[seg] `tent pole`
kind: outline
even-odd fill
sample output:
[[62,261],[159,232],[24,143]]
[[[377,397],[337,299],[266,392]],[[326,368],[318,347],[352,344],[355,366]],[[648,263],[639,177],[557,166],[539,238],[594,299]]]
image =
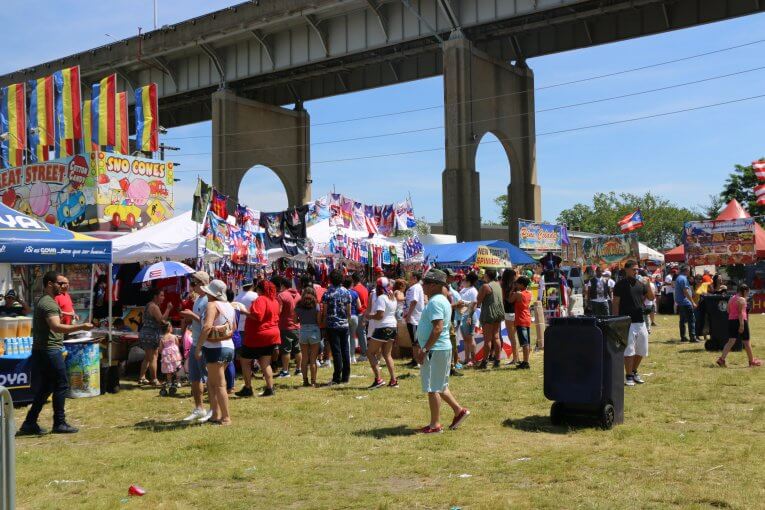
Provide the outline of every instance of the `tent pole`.
[[112,362],[112,329],[113,317],[112,319],[113,307],[112,297],[113,291],[113,265],[110,261],[108,265],[108,294],[106,297],[108,300],[108,345],[107,349],[108,357],[108,364],[109,370],[111,370]]
[[95,264],[91,264],[91,278],[90,291],[89,310],[89,314],[87,322],[93,322],[94,293],[93,290],[95,287]]

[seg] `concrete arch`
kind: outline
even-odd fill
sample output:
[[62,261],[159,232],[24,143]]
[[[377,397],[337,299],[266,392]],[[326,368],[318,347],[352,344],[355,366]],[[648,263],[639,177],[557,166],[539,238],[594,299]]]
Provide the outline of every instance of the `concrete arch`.
[[[264,211],[276,211],[284,209],[289,206],[289,198],[291,191],[288,186],[290,186],[289,180],[285,180],[281,175],[265,165],[258,164],[245,171],[240,182],[238,190],[238,196],[242,203]],[[250,198],[252,193],[260,195],[266,194],[274,197],[267,204]],[[279,204],[282,200],[283,198],[284,203]]]
[[[224,89],[212,94],[213,168],[213,186],[230,197],[229,208],[238,201],[240,184],[244,175],[257,164],[267,167],[277,175],[284,186],[290,207],[310,202],[311,196],[310,154],[310,118],[306,110],[291,110],[239,97],[232,90]],[[257,208],[258,204],[247,204]]]
[[522,218],[537,220],[541,218],[541,196],[536,174],[534,106],[534,73],[524,64],[513,66],[495,59],[477,49],[457,30],[443,45],[444,57],[444,103],[446,134],[446,167],[442,175],[444,198],[444,233],[456,234],[460,241],[480,239],[480,198],[479,177],[475,167],[475,159],[478,143],[487,132],[491,132],[501,141],[511,167],[511,183],[508,187],[511,214],[509,230],[510,239],[517,243],[517,219]]

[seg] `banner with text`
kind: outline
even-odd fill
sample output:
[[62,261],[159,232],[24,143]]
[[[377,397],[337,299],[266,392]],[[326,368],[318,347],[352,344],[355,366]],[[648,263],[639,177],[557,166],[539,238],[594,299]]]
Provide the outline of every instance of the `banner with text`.
[[585,239],[583,242],[584,259],[587,264],[594,264],[599,266],[604,269],[614,266],[622,267],[627,260],[632,259],[637,261],[639,258],[639,249],[638,236],[634,233],[619,235],[601,236]]
[[562,240],[561,225],[556,225],[541,223],[537,223],[526,220],[518,220],[519,236],[519,246],[522,250],[541,253],[550,252],[560,252],[562,249]]
[[755,222],[753,218],[741,218],[743,219],[696,222],[686,222],[684,227],[683,238],[686,262],[691,265],[717,265],[752,264],[756,262],[755,231]]
[[475,264],[479,267],[486,268],[508,268],[513,267],[509,257],[509,251],[504,248],[497,248],[486,246],[479,246],[477,247]]

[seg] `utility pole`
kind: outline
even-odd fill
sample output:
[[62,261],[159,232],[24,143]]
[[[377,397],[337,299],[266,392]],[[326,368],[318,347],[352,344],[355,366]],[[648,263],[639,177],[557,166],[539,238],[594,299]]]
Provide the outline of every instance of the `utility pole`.
[[164,161],[165,157],[165,150],[173,151],[177,151],[181,149],[178,147],[168,146],[163,143],[160,143],[159,147],[160,151],[160,160]]
[[153,0],[153,12],[154,30],[158,29],[157,28],[157,0]]

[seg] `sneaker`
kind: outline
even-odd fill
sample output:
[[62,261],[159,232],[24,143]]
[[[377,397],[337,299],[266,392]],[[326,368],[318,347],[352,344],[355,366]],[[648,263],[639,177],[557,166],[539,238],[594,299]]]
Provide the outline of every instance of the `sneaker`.
[[440,425],[439,425],[435,427],[431,427],[428,425],[418,430],[417,433],[423,434],[442,433],[444,428]]
[[486,369],[488,365],[488,361],[484,359],[484,360],[480,362],[480,364],[476,367],[479,369]]
[[332,361],[330,360],[326,360],[323,365],[325,369],[326,368],[332,368],[333,366]]
[[720,367],[725,368],[727,368],[727,365],[725,360],[721,357],[716,360],[716,364]]
[[449,428],[451,430],[455,430],[464,422],[466,418],[468,418],[471,413],[467,408],[463,408],[454,418]]
[[265,397],[274,396],[275,392],[273,388],[268,388],[267,386],[259,395],[259,397]]
[[301,376],[302,374],[302,373],[301,369],[296,369],[294,373],[295,376]]
[[327,382],[327,386],[336,386],[340,384],[340,382],[338,381],[331,380],[328,384]]
[[521,361],[516,365],[516,369],[521,370],[526,369],[530,369],[530,365],[529,363],[525,361]]
[[278,378],[287,378],[291,377],[291,374],[286,370],[282,370],[275,376]]
[[213,414],[211,409],[210,409],[197,421],[200,423],[205,423],[209,421],[212,417]]
[[690,341],[686,338],[681,338],[680,341],[682,343]]
[[450,371],[450,376],[456,377],[460,377],[464,375],[455,368],[451,368]]
[[636,371],[634,373],[633,371],[632,377],[633,381],[637,384],[644,384],[645,382]]
[[512,361],[508,361],[504,364],[507,366],[513,366],[513,365],[517,366],[520,362],[517,360],[510,360]]
[[241,390],[235,393],[236,396],[244,398],[248,397],[252,397],[254,395],[253,391],[251,387],[243,386]]
[[751,368],[758,367],[762,366],[762,361],[759,359],[755,358],[750,362],[749,363],[749,367]]
[[358,362],[364,362],[368,361],[368,360],[367,356],[363,355],[361,355],[357,358]]
[[460,363],[456,363],[454,367],[454,369],[458,370],[462,370],[463,369],[463,365]]
[[381,379],[377,379],[367,388],[370,389],[376,389],[385,386],[385,384],[383,380]]
[[700,341],[696,338],[694,338],[689,340],[689,343],[700,343]]
[[70,425],[65,422],[53,426],[52,432],[58,434],[69,434],[76,433],[79,431],[77,428]]
[[469,361],[465,366],[467,368],[473,368],[475,365],[473,361]]
[[397,379],[391,379],[388,384],[388,387],[391,388],[396,388],[398,387],[398,383]]
[[204,410],[199,408],[195,408],[190,415],[189,415],[181,421],[188,422],[196,421],[204,417],[206,413],[205,412]]
[[32,435],[41,436],[47,434],[48,432],[47,430],[40,427],[37,423],[33,424],[27,424],[25,421],[20,427],[16,434],[17,437],[24,436]]
[[635,386],[636,384],[633,378],[634,377],[630,375],[626,377],[625,382],[625,386]]
[[415,361],[417,360],[412,360],[404,366],[411,368],[419,367],[419,364]]
[[500,361],[499,359],[495,359],[493,362],[493,368],[499,368],[500,366]]

